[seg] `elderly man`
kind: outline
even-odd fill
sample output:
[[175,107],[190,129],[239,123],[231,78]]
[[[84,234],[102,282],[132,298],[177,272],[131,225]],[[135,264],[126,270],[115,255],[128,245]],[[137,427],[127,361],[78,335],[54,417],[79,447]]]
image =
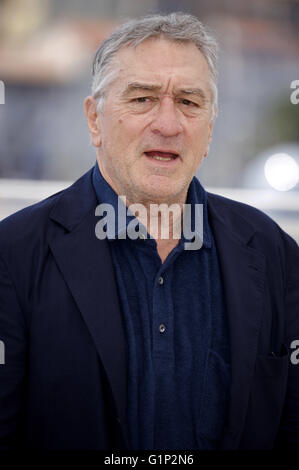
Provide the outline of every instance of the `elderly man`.
[[[122,25],[101,44],[94,58],[92,95],[85,99],[85,110],[92,142],[97,150],[97,161],[94,167],[67,189],[9,217],[0,224],[0,339],[5,349],[5,358],[0,366],[0,442],[2,448],[77,449],[264,449],[299,446],[299,367],[295,350],[299,336],[298,279],[299,256],[297,244],[268,217],[252,207],[206,192],[194,175],[208,151],[217,110],[216,42],[195,17],[178,13],[163,16],[154,15]],[[190,207],[191,231],[175,236],[175,228],[185,221],[185,207]],[[175,204],[179,211],[158,211],[154,216],[149,209],[156,204],[169,208]],[[170,224],[169,236],[163,237],[162,230]],[[115,216],[104,217],[111,207]],[[127,230],[132,221],[136,230]],[[125,207],[125,218],[118,217]]]

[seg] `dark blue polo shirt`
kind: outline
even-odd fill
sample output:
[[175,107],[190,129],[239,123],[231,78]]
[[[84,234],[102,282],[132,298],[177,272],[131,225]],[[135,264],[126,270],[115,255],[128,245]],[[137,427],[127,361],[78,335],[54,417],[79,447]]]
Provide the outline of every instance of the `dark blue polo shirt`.
[[[129,223],[137,218],[127,216],[124,223],[115,225],[116,238],[108,227],[107,235],[114,265],[126,332],[128,355],[128,398],[127,411],[131,445],[133,449],[215,449],[221,436],[228,405],[228,394],[230,382],[229,343],[226,314],[216,248],[208,220],[207,203],[207,194],[195,176],[190,184],[186,201],[193,209],[196,204],[203,204],[203,230],[195,235],[202,238],[202,248],[195,250],[184,250],[186,238],[182,237],[163,263],[158,254],[155,240],[144,231],[147,238],[123,238]],[[96,163],[93,175],[93,181],[98,201],[111,204],[117,217],[120,203],[125,207],[114,191],[102,176]],[[191,227],[195,228],[193,212]]]

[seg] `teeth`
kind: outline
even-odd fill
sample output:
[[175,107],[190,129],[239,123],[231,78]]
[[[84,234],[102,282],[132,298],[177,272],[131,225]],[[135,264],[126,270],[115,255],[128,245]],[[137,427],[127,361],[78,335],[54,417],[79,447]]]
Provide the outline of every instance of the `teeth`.
[[151,157],[157,160],[164,161],[169,161],[173,159],[174,158],[168,157],[164,157],[156,156]]

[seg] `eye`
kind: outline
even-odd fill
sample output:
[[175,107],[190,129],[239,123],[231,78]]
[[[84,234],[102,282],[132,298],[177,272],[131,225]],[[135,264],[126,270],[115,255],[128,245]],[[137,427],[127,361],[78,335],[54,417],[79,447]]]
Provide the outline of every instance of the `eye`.
[[136,97],[138,98],[135,98],[131,101],[135,102],[140,103],[145,103],[149,101],[150,99],[150,97]]
[[157,100],[157,98],[153,96],[137,96],[135,97],[131,97],[128,102],[129,107],[133,113],[145,113],[151,110],[155,104]]
[[182,99],[181,103],[182,101],[182,105],[183,104],[187,106],[195,106],[196,108],[197,104],[187,99]]

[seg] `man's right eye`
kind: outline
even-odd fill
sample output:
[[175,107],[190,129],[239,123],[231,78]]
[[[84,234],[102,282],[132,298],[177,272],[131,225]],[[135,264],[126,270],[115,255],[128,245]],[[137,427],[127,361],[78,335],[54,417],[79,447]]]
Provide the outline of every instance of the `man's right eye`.
[[153,96],[138,96],[130,99],[129,105],[133,111],[133,112],[140,113],[144,113],[150,111],[157,101],[159,99]]
[[144,103],[148,101],[146,100],[150,100],[150,97],[139,97],[135,98],[131,101],[139,103]]

